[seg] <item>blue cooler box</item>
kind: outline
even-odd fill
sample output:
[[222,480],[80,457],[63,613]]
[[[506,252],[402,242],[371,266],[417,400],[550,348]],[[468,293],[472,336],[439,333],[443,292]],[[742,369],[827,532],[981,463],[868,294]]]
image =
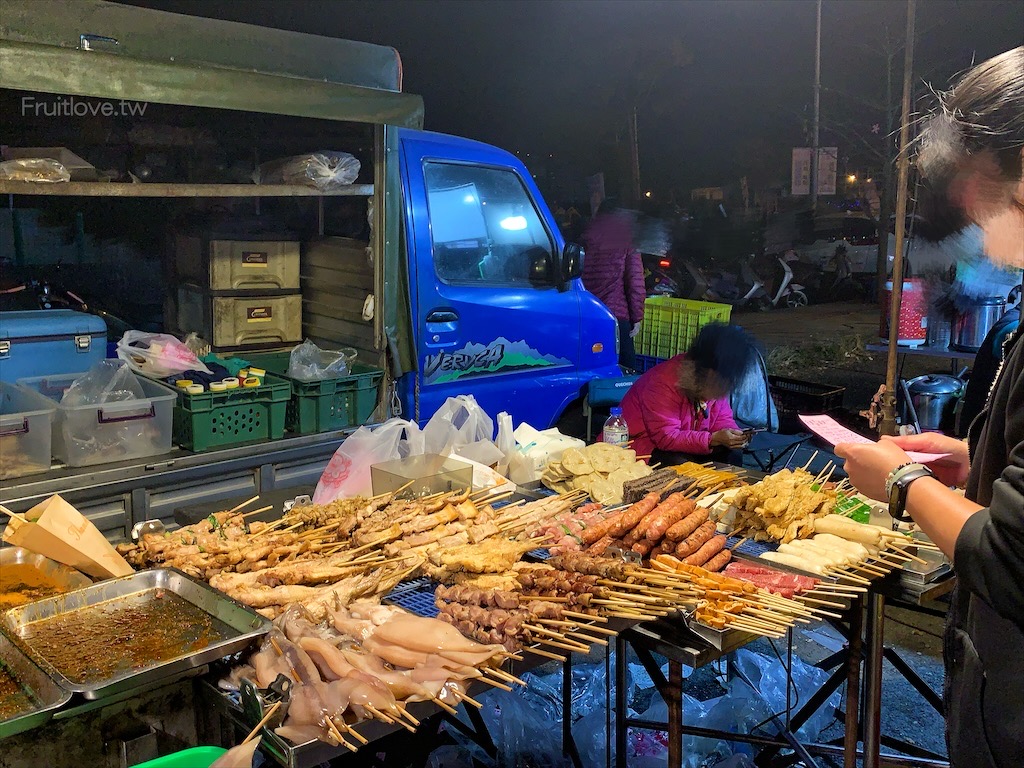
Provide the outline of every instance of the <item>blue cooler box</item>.
[[43,376],[86,371],[106,357],[106,343],[107,329],[103,319],[94,315],[67,310],[29,310],[23,311],[0,312],[0,381],[13,382],[20,378]]

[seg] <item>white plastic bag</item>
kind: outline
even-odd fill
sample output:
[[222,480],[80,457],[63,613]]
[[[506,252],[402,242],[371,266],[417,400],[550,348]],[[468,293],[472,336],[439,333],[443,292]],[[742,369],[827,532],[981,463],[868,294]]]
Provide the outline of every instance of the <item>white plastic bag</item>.
[[360,161],[348,152],[321,150],[315,152],[274,160],[260,165],[254,172],[252,177],[255,184],[299,184],[322,190],[331,190],[350,185],[357,179],[360,169]]
[[516,448],[516,443],[513,434],[513,424],[511,415],[503,411],[497,415],[498,431],[495,442],[496,446],[502,453],[503,457],[498,463],[496,470],[505,477],[509,477],[509,465]]
[[425,453],[423,433],[415,423],[395,418],[375,428],[361,427],[346,439],[337,450],[319,480],[312,500],[317,504],[325,504],[340,498],[372,495],[372,485],[370,471],[372,465],[392,460]]
[[126,362],[136,371],[158,378],[162,378],[187,371],[199,371],[209,374],[213,374],[186,345],[173,336],[166,334],[157,334],[128,330],[117,344],[118,357]]
[[448,455],[460,447],[483,441],[492,441],[494,436],[494,422],[470,394],[448,398],[423,428],[425,452],[443,455]]

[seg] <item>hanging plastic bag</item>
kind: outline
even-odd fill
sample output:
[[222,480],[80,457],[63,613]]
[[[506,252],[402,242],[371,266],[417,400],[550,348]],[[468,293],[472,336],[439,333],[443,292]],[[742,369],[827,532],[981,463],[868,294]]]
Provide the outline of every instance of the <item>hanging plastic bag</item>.
[[128,363],[135,371],[157,378],[161,378],[186,371],[199,371],[209,374],[213,373],[199,359],[193,351],[177,338],[168,334],[157,334],[128,330],[117,344],[118,357]]
[[254,171],[252,178],[255,184],[298,184],[326,191],[351,185],[357,178],[361,167],[359,160],[349,153],[337,151],[320,150],[311,153],[273,160],[262,164]]
[[70,408],[86,405],[94,405],[135,400],[144,398],[145,394],[131,369],[121,360],[102,360],[94,365],[89,371],[75,379],[61,397],[61,404]]
[[293,348],[290,354],[287,375],[293,378],[305,381],[313,381],[331,378],[336,378],[349,375],[351,368],[351,363],[356,359],[357,351],[352,348],[344,348],[336,351],[324,350],[308,339]]
[[392,419],[375,428],[361,427],[348,437],[338,448],[319,480],[312,500],[317,504],[326,504],[339,498],[372,495],[370,468],[374,464],[424,453],[423,435],[416,423],[399,419]]
[[481,441],[492,441],[494,436],[494,422],[477,403],[472,395],[459,395],[461,396],[448,398],[423,428],[425,452],[448,456],[457,448]]
[[503,411],[497,415],[498,431],[495,442],[496,446],[503,454],[503,458],[498,461],[496,471],[505,477],[509,477],[509,467],[512,456],[516,449],[516,443],[513,434],[513,426],[511,414]]

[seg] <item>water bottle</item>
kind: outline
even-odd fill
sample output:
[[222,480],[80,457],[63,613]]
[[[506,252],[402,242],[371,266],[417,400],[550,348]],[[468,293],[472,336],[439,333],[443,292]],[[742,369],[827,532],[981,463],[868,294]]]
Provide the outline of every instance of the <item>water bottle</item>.
[[625,420],[622,416],[622,407],[613,407],[610,411],[610,416],[606,421],[603,428],[602,438],[604,443],[620,447],[625,448],[629,440],[629,431],[628,426]]

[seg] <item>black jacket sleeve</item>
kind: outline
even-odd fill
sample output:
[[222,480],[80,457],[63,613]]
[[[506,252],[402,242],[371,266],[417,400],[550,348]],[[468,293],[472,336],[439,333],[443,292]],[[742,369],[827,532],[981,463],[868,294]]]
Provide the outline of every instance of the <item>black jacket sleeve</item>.
[[1013,378],[1009,382],[1005,406],[992,413],[990,428],[1002,426],[1001,435],[1009,458],[1005,467],[992,484],[991,502],[987,508],[979,511],[968,520],[957,539],[955,551],[955,567],[962,585],[977,595],[1003,617],[1024,629],[1024,370],[1015,370]]

